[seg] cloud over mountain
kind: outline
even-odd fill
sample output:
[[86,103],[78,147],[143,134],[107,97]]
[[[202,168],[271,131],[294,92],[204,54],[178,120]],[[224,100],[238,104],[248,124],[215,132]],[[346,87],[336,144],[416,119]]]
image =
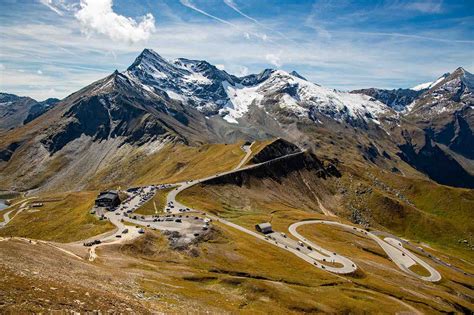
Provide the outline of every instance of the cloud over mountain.
[[123,41],[131,43],[147,40],[155,30],[155,21],[153,15],[149,13],[142,17],[142,21],[138,22],[131,18],[120,15],[114,12],[112,6],[112,0],[81,0],[80,4],[81,8],[75,15],[82,27],[82,31],[88,34],[94,32],[106,35],[115,41]]

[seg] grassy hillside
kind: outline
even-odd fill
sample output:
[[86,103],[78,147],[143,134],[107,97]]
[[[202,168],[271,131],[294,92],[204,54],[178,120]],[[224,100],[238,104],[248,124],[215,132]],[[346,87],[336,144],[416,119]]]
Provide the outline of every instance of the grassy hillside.
[[474,231],[474,222],[472,218],[472,209],[474,209],[474,190],[443,186],[427,180],[406,177],[374,169],[367,169],[363,172],[352,172],[353,176],[347,173],[340,179],[334,182],[335,189],[340,193],[341,197],[340,215],[349,219],[357,218],[379,228],[385,228],[402,237],[436,246],[452,252],[459,256],[470,260],[474,259],[474,252],[469,248],[469,244],[459,243],[459,240],[469,239]]
[[175,145],[166,147],[155,155],[150,156],[147,162],[142,163],[138,170],[137,178],[134,182],[137,184],[143,184],[152,182],[169,183],[179,182],[191,179],[196,179],[209,176],[217,173],[233,169],[245,155],[244,151],[241,148],[242,142],[231,144],[215,144],[203,145],[199,147],[193,147],[181,145]]
[[101,189],[105,186],[110,187],[122,187],[144,185],[162,183],[175,183],[191,179],[195,179],[212,175],[216,173],[233,169],[245,155],[244,151],[241,148],[242,142],[231,144],[208,144],[200,146],[189,146],[181,144],[169,144],[160,149],[156,152],[151,154],[146,154],[143,152],[135,152],[124,157],[119,157],[111,161],[106,167],[102,168],[89,180],[87,185],[91,189]]
[[16,236],[61,242],[65,243],[88,238],[108,231],[114,228],[108,221],[101,221],[89,213],[93,205],[96,196],[96,192],[76,192],[41,196],[33,202],[43,202],[45,206],[38,208],[32,208],[24,210],[20,213],[4,228],[0,230],[0,236]]
[[[442,273],[443,281],[438,285],[422,282],[407,275],[399,270],[374,241],[341,229],[324,226],[309,225],[300,228],[299,232],[325,248],[333,250],[354,260],[360,268],[356,276],[344,276],[339,278],[349,280],[352,284],[347,286],[339,284],[327,289],[323,289],[324,294],[318,295],[318,303],[325,305],[338,305],[339,299],[329,302],[327,293],[331,291],[338,296],[343,292],[354,292],[354,300],[342,302],[342,305],[350,305],[355,308],[364,307],[372,308],[375,301],[385,301],[390,304],[390,308],[402,308],[405,302],[419,310],[429,313],[446,311],[450,309],[463,310],[469,309],[472,305],[468,296],[470,291],[469,287],[471,282],[470,278],[450,269],[429,261]],[[254,229],[253,224],[264,221],[271,221],[274,230],[287,232],[288,227],[291,223],[305,219],[333,219],[320,214],[301,209],[290,203],[285,203],[281,200],[272,202],[261,200],[262,193],[249,194],[245,187],[229,186],[196,186],[180,194],[180,200],[194,207],[212,212],[250,229]],[[472,266],[443,252],[434,251],[436,255],[470,272],[474,270]],[[234,231],[233,244],[247,238],[245,234]],[[260,246],[258,241],[249,239],[250,244],[262,251],[270,250]],[[277,190],[277,186],[281,185],[282,190],[289,190],[287,182],[272,186],[271,191]],[[262,254],[256,254],[258,258],[258,269],[262,264],[267,266],[267,261],[262,258]],[[287,261],[291,255],[284,253],[276,254],[279,259]],[[295,276],[299,267],[293,266],[287,271]],[[279,266],[272,266],[274,272],[279,273]],[[441,297],[437,300],[431,299],[433,295]],[[214,251],[210,259],[214,262]],[[373,298],[373,303],[366,300],[370,296],[369,300]],[[337,313],[344,310],[337,308]],[[307,296],[300,292],[302,298]],[[345,222],[349,222],[343,219],[336,219]],[[452,292],[463,292],[458,295]],[[392,302],[387,301],[391,296]],[[365,295],[364,299],[358,296]],[[426,251],[432,251],[426,247]]]

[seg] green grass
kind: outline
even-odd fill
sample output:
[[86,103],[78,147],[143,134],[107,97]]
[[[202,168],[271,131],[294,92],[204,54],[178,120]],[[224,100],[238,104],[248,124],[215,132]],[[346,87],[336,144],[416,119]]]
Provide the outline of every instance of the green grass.
[[96,192],[78,192],[74,193],[57,194],[53,196],[47,196],[59,201],[45,202],[43,207],[30,209],[40,211],[31,212],[27,209],[19,214],[4,228],[0,230],[0,236],[15,236],[61,242],[65,243],[88,238],[108,231],[114,229],[109,221],[101,221],[89,213],[93,205],[96,194]]
[[164,208],[166,204],[166,199],[167,195],[170,191],[174,189],[175,188],[168,188],[166,189],[157,190],[157,191],[155,195],[152,199],[148,201],[135,211],[135,213],[143,215],[153,215],[157,213],[162,213]]
[[444,186],[425,180],[410,178],[382,172],[374,171],[377,177],[389,186],[399,191],[414,204],[414,208],[393,195],[375,188],[367,200],[367,206],[371,209],[375,220],[380,224],[401,236],[417,241],[424,242],[434,246],[438,246],[444,250],[470,260],[474,259],[474,252],[457,241],[461,239],[468,239],[470,235],[474,233],[474,222],[472,218],[474,206],[474,190]]

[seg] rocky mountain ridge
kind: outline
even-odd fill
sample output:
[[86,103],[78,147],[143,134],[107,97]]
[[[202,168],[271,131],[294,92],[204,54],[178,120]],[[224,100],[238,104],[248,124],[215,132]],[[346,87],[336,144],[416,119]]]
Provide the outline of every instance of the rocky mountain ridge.
[[[61,165],[61,174],[94,174],[109,161],[123,158],[132,151],[140,150],[141,154],[156,152],[166,143],[183,143],[188,145],[245,140],[267,139],[277,137],[289,140],[299,146],[323,152],[330,159],[336,158],[347,163],[360,163],[395,171],[408,167],[405,163],[441,183],[470,187],[474,172],[472,153],[472,75],[460,68],[426,91],[414,91],[409,95],[402,91],[389,102],[382,95],[341,92],[310,82],[296,72],[267,69],[260,73],[239,77],[230,74],[204,61],[180,58],[169,62],[152,50],[146,48],[125,71],[114,73],[68,96],[37,118],[4,134],[0,139],[0,180],[7,171],[11,175],[7,184],[19,177],[23,183],[28,183],[28,176],[50,175],[50,165]],[[450,169],[457,170],[452,174],[434,174],[432,168],[420,164],[420,158],[431,154],[437,156],[437,161],[449,164]],[[425,110],[442,117],[456,117],[456,121],[430,118],[431,124],[423,124],[426,118]],[[37,162],[35,170],[25,175],[25,168],[33,159]],[[60,183],[66,175],[53,173]],[[444,104],[452,109],[439,111]],[[410,105],[406,106],[410,97],[415,97]],[[400,111],[402,101],[405,110]]]

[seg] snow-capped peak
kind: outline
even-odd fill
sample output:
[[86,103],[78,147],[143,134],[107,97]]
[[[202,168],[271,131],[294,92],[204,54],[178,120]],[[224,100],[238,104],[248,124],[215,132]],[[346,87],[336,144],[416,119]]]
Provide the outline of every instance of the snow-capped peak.
[[437,80],[420,84],[415,86],[411,88],[411,90],[418,91],[424,90],[426,89],[430,89],[438,84],[451,74],[450,73],[446,73],[437,79]]
[[252,85],[245,85],[239,84],[235,85],[225,84],[224,88],[229,98],[229,102],[220,111],[221,115],[227,120],[234,123],[246,113],[251,105],[262,107],[262,100],[267,99],[278,100],[274,104],[275,108],[265,108],[265,110],[275,110],[282,109],[291,112],[299,117],[308,117],[309,113],[316,110],[322,114],[341,121],[354,119],[371,120],[378,123],[377,118],[381,113],[387,113],[391,110],[385,105],[380,102],[376,101],[365,95],[342,92],[320,86],[293,74],[280,70],[274,70],[265,80]]
[[151,49],[145,49],[130,67],[123,74],[132,85],[139,87],[147,92],[179,101],[186,105],[194,107],[202,112],[207,116],[218,114],[230,122],[235,123],[247,113],[252,106],[262,107],[268,113],[283,112],[295,117],[313,117],[316,112],[340,121],[355,120],[373,121],[377,123],[377,118],[380,113],[391,112],[387,106],[364,95],[359,95],[342,92],[322,87],[309,81],[294,71],[290,73],[280,70],[267,69],[258,74],[254,74],[243,77],[233,76],[205,61],[180,58],[169,62]]

